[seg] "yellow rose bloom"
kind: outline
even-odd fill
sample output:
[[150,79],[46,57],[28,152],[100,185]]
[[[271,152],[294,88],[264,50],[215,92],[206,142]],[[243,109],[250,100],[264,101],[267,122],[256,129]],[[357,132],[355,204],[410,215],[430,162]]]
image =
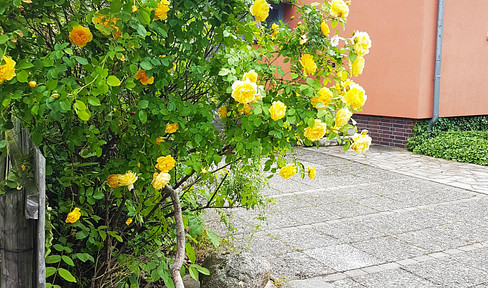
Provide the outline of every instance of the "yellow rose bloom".
[[134,13],[138,11],[138,7],[134,5],[133,4],[131,11],[132,9],[132,13]]
[[74,208],[70,213],[69,212],[65,221],[67,223],[74,223],[78,221],[81,216],[80,209],[78,208]]
[[227,108],[224,106],[220,107],[218,110],[219,116],[221,119],[226,118],[227,118]]
[[[322,110],[327,108],[327,107],[331,102],[333,97],[333,93],[332,92],[329,88],[325,87],[322,87],[318,92],[318,96],[314,96],[311,98],[311,102],[314,108],[318,110]],[[323,106],[317,107],[319,103],[323,104]]]
[[354,62],[352,64],[350,63],[351,74],[354,76],[358,76],[358,75],[362,74],[365,64],[365,60],[363,56],[358,56]]
[[349,12],[349,8],[347,4],[342,0],[333,0],[331,3],[331,9],[330,13],[333,17],[345,19],[348,16]]
[[367,130],[363,130],[361,134],[356,134],[352,137],[354,141],[354,142],[351,146],[351,147],[357,154],[362,153],[368,150],[372,140],[370,136],[366,134],[369,132]]
[[120,186],[119,182],[119,178],[120,174],[111,174],[110,176],[109,174],[108,181],[107,179],[109,185],[113,188],[115,187],[119,187]]
[[346,105],[353,107],[353,109],[357,110],[361,108],[365,103],[367,99],[367,94],[366,96],[365,91],[359,84],[355,83],[351,83],[349,86],[349,90],[345,93],[345,99]]
[[73,28],[69,34],[69,38],[72,43],[80,47],[84,47],[87,43],[92,41],[93,37],[92,33],[90,32],[89,28],[81,26],[82,25],[78,25],[74,27]]
[[315,119],[315,123],[313,127],[312,128],[308,127],[304,129],[304,136],[311,141],[316,141],[320,139],[325,135],[326,131],[326,124],[321,122],[321,120],[317,119]]
[[30,81],[29,80],[28,85],[32,88],[36,87],[37,83],[36,81]]
[[15,71],[15,67],[16,63],[12,58],[4,55],[3,57],[2,57],[6,64],[0,65],[0,84],[1,84],[6,80],[10,80],[16,75]]
[[133,221],[132,218],[128,218],[125,223],[128,227]]
[[366,32],[362,32],[356,31],[353,36],[352,40],[356,54],[360,56],[363,56],[369,53],[369,48],[371,48],[371,40],[368,33]]
[[270,6],[269,5],[265,0],[256,0],[250,8],[251,15],[255,16],[257,22],[261,22],[266,20],[266,19],[269,15]]
[[288,165],[280,169],[279,175],[283,178],[285,179],[289,179],[291,177],[296,174],[297,171],[296,166],[292,165]]
[[[120,35],[120,30],[116,25],[117,21],[121,19],[114,17],[113,17],[106,15],[101,14],[97,14],[97,17],[92,18],[92,22],[95,26],[96,25],[98,24],[103,26],[103,28],[96,28],[104,35],[112,35],[116,40]],[[110,32],[110,34],[106,32],[104,28],[109,28],[109,27],[113,30],[115,30],[115,32]]]
[[176,132],[178,129],[179,128],[178,123],[171,123],[173,124],[167,123],[165,128],[165,132],[169,134]]
[[149,84],[153,84],[154,82],[154,76],[150,77],[150,78],[146,75],[146,71],[141,69],[139,69],[134,76],[134,77],[136,80],[140,80],[141,84],[145,85]]
[[274,121],[276,121],[284,117],[286,113],[286,105],[280,101],[274,101],[272,104],[272,105],[269,110],[271,117]]
[[250,71],[244,74],[242,81],[244,81],[248,80],[253,83],[257,83],[258,74],[253,70],[250,70]]
[[238,109],[238,113],[241,114],[249,115],[252,114],[250,111],[252,108],[253,107],[249,104],[243,104],[243,106]]
[[275,39],[276,34],[278,34],[279,30],[279,26],[275,23],[273,23],[271,27],[271,35],[272,39]]
[[161,2],[157,3],[158,8],[155,11],[154,21],[155,20],[166,20],[167,18],[167,12],[171,9],[169,8],[170,2],[166,0],[162,0]]
[[314,74],[316,71],[317,67],[312,55],[308,54],[304,54],[299,61],[303,67],[303,72],[305,76]]
[[162,156],[157,158],[157,163],[155,166],[156,168],[162,172],[167,172],[174,168],[175,166],[176,160],[175,162],[174,158],[170,155],[166,156]]
[[129,190],[132,190],[133,188],[133,183],[135,183],[138,178],[136,174],[131,171],[128,171],[124,174],[119,175],[119,186],[127,186]]
[[164,142],[164,138],[161,136],[157,138],[156,138],[155,142],[158,146],[159,145],[163,142]]
[[343,126],[347,124],[352,115],[348,108],[342,108],[337,111],[335,119],[335,128],[338,129]]
[[257,92],[257,88],[256,83],[252,82],[248,79],[244,81],[238,81],[240,80],[235,81],[232,86],[232,92],[231,96],[238,102],[244,104],[250,103],[254,101],[256,97]]
[[316,168],[313,166],[308,166],[308,175],[311,180],[313,180],[316,176]]
[[152,186],[156,189],[159,190],[163,188],[169,183],[171,178],[170,174],[169,174],[165,172],[157,173],[157,172],[153,174]]
[[330,32],[330,30],[328,24],[327,25],[325,21],[322,21],[320,25],[321,32],[322,32],[325,37],[329,37],[328,36]]

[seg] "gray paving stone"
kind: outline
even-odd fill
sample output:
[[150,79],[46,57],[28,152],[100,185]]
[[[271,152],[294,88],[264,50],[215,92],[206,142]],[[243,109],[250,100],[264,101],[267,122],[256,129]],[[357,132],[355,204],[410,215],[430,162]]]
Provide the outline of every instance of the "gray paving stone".
[[383,260],[385,262],[391,262],[423,255],[427,253],[427,251],[423,249],[416,247],[398,239],[389,236],[385,237],[377,238],[361,242],[357,242],[350,244],[362,251],[374,256],[379,259]]
[[433,229],[440,232],[454,237],[463,239],[468,243],[484,242],[488,240],[488,227],[485,227],[475,224],[468,222],[461,221],[434,227]]
[[380,264],[382,261],[347,244],[340,244],[342,245],[328,246],[330,247],[318,248],[309,250],[305,250],[304,253],[317,260],[329,266],[338,271],[342,271],[354,269]]
[[300,181],[299,174],[295,175],[291,178],[286,180],[280,177],[281,176],[276,176],[270,179],[269,184],[271,188],[278,190],[282,193],[287,193],[314,189],[315,187],[311,186]]
[[337,215],[341,217],[346,218],[360,215],[364,215],[371,214],[377,212],[376,210],[367,207],[354,202],[345,200],[346,201],[331,203],[333,204],[328,207],[327,206],[327,211]]
[[337,271],[330,267],[308,256],[303,253],[295,251],[278,256],[269,258],[269,261],[272,267],[273,275],[278,278],[293,279],[301,279],[314,277],[332,273],[334,273]]
[[482,249],[477,249],[463,253],[462,253],[452,256],[452,258],[459,262],[469,266],[472,267],[488,272],[488,248],[480,248]]
[[236,243],[236,247],[241,251],[244,251],[266,257],[267,256],[272,256],[274,257],[295,251],[293,248],[278,240],[269,235],[265,232],[257,232],[249,241],[249,237],[240,243]]
[[428,251],[429,252],[437,252],[460,247],[466,245],[467,242],[459,238],[439,232],[431,228],[421,229],[423,230],[414,231],[396,235],[396,238],[400,239],[406,242]]
[[406,266],[405,269],[410,272],[420,276],[444,287],[471,287],[480,284],[485,283],[488,278],[488,273],[466,265],[449,258],[442,258],[431,261],[422,262],[417,264]]
[[362,205],[373,209],[379,211],[391,211],[403,208],[404,208],[406,203],[383,196],[384,197],[378,196],[374,196],[376,197],[364,198],[366,199],[352,200]]
[[392,270],[388,270],[377,273],[360,276],[352,278],[357,282],[367,287],[407,287],[412,288],[416,287],[420,288],[427,287],[437,287],[441,288],[441,286],[435,284],[423,278],[401,269],[396,269]]
[[271,234],[281,241],[294,248],[298,250],[303,250],[316,248],[323,247],[340,244],[339,240],[333,237],[322,234],[311,226],[303,226],[301,227],[295,227],[271,231]]
[[355,242],[368,240],[374,238],[385,236],[385,234],[374,230],[354,220],[344,220],[337,223],[320,223],[313,226],[320,232],[327,235],[330,235],[342,241],[350,243]]
[[300,223],[300,225],[305,225],[324,222],[331,220],[338,219],[341,217],[332,213],[325,209],[311,208],[300,208],[298,209],[294,209],[289,215],[296,223]]
[[335,286],[333,287],[340,288],[362,288],[366,286],[364,286],[350,278],[346,278],[346,279],[337,280],[337,281],[331,282],[329,282]]

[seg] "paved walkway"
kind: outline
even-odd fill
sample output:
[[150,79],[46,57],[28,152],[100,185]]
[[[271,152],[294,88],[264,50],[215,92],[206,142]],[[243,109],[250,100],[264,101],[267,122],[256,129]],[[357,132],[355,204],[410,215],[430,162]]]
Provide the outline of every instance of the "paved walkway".
[[[488,287],[488,167],[457,163],[412,154],[403,150],[380,147],[374,147],[364,155],[342,152],[340,147],[330,147],[297,149],[296,156],[305,166],[314,165],[317,169],[317,176],[314,180],[302,179],[297,175],[285,181],[278,176],[271,179],[271,188],[265,192],[276,199],[276,205],[266,210],[267,224],[256,219],[260,212],[235,209],[231,211],[231,218],[239,230],[234,236],[236,248],[266,257],[272,265],[275,282],[283,287],[297,288],[346,287]],[[225,230],[217,221],[210,224],[211,228],[223,234]],[[260,230],[254,228],[261,223]]]

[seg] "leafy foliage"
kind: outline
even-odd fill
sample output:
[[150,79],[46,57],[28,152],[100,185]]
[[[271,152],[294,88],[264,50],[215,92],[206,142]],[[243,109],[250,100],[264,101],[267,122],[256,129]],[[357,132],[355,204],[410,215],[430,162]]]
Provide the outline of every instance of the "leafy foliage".
[[[0,57],[7,56],[16,61],[14,79],[1,73],[0,128],[1,133],[12,128],[14,119],[18,119],[29,131],[32,139],[39,146],[47,160],[49,219],[47,267],[48,287],[137,287],[153,281],[173,288],[169,267],[173,262],[176,235],[173,206],[168,194],[152,185],[157,158],[171,154],[177,165],[169,171],[169,185],[180,193],[187,239],[185,271],[195,278],[207,271],[195,263],[195,250],[199,237],[208,237],[211,243],[218,245],[216,234],[205,228],[200,213],[208,208],[242,206],[250,209],[267,201],[258,193],[262,183],[258,171],[275,172],[288,164],[284,156],[298,142],[313,143],[303,135],[319,120],[327,125],[326,137],[352,141],[348,132],[356,128],[348,123],[337,128],[335,116],[339,108],[357,112],[366,98],[343,100],[352,85],[347,63],[357,57],[352,39],[343,38],[339,46],[321,31],[321,24],[327,22],[333,27],[345,25],[345,17],[332,18],[330,3],[297,6],[302,21],[295,30],[281,22],[273,32],[249,14],[250,2],[241,0],[211,1],[182,0],[178,1],[72,0],[39,1],[0,0]],[[253,69],[256,73],[259,96],[252,105],[236,102],[232,97],[232,85]],[[130,170],[137,175],[137,181],[121,188],[106,179],[111,175],[120,175]],[[312,105],[311,98],[327,85],[331,86],[331,102]],[[277,121],[271,119],[269,109],[275,100],[286,105],[285,116]],[[304,54],[311,55],[318,68],[310,70],[313,75],[305,75],[300,60]],[[66,224],[66,215],[75,208],[80,208],[81,218]],[[14,187],[17,177],[12,175],[5,184]],[[220,120],[217,113],[222,107],[227,111]],[[301,174],[305,174],[303,165],[294,161]],[[6,153],[5,140],[1,140],[0,149]],[[355,93],[364,92],[355,85]],[[170,132],[166,128],[168,124],[174,125]]]
[[471,117],[445,118],[440,118],[432,127],[430,138],[429,133],[428,121],[419,121],[414,127],[414,137],[408,139],[407,148],[415,153],[462,162],[472,163],[482,165],[488,165],[488,145],[488,116],[473,116]]

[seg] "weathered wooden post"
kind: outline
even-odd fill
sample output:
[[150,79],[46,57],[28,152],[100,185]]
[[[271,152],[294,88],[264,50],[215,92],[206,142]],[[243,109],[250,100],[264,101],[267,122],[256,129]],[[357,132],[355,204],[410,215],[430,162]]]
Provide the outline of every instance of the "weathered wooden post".
[[[7,157],[0,157],[0,180],[5,179],[10,169],[15,169],[21,176],[21,187],[7,191],[6,195],[0,195],[0,288],[21,287],[45,287],[45,264],[44,260],[45,246],[45,160],[39,150],[31,141],[26,130],[22,128],[17,120],[14,129],[6,132],[5,137],[8,149]],[[20,167],[24,163],[28,165],[32,174],[24,173]]]

